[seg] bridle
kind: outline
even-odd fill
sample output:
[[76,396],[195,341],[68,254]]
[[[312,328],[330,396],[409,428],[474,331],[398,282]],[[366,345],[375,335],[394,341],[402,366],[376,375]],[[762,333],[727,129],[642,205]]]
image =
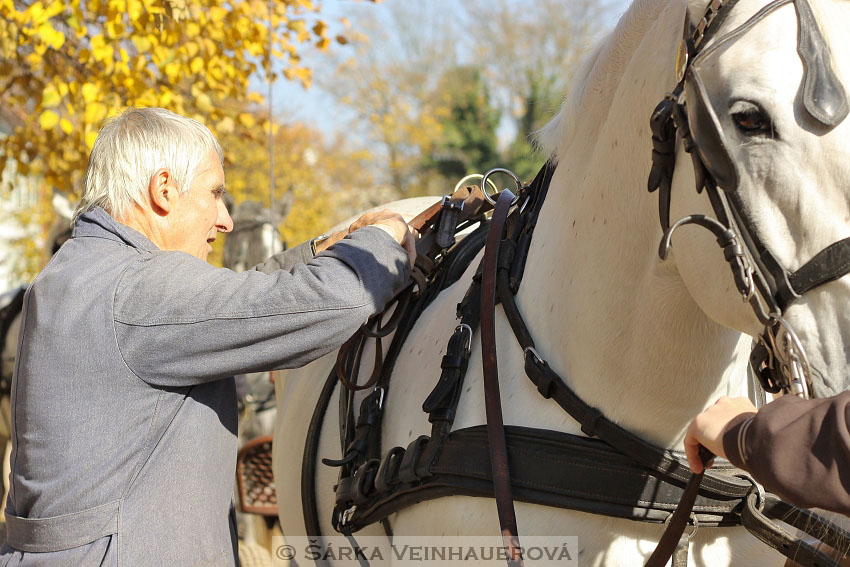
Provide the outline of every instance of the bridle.
[[[738,27],[711,41],[738,0],[712,0],[699,24],[693,29],[686,15],[684,37],[680,45],[677,60],[677,85],[656,108],[652,118],[653,140],[653,165],[648,184],[650,192],[658,190],[660,222],[664,233],[658,253],[665,260],[671,247],[672,234],[681,226],[695,224],[711,231],[722,248],[732,271],[736,287],[764,327],[750,358],[751,367],[767,392],[776,393],[783,390],[808,399],[811,390],[812,372],[800,340],[783,316],[787,308],[809,291],[850,273],[850,238],[833,243],[795,271],[788,270],[763,242],[754,226],[750,212],[741,199],[739,187],[741,177],[736,159],[736,147],[728,138],[716,109],[712,104],[699,72],[700,63],[731,42],[741,37],[767,16],[786,4],[794,3],[799,31],[798,51],[805,69],[801,92],[803,107],[808,115],[826,128],[834,128],[845,119],[850,109],[845,91],[832,66],[829,50],[808,0],[774,0]],[[698,192],[706,191],[716,218],[691,214],[671,225],[669,220],[670,196],[674,166],[677,133],[692,158]]]

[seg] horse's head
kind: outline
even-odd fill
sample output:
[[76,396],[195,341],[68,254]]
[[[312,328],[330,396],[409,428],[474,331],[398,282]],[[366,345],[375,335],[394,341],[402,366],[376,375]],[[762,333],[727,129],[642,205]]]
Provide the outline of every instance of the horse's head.
[[[810,370],[812,393],[822,398],[850,388],[850,256],[850,209],[850,104],[850,40],[845,32],[850,21],[850,2],[843,0],[739,0],[729,0],[702,37],[699,32],[687,32],[689,48],[681,51],[679,68],[684,76],[674,116],[690,153],[679,152],[672,192],[672,222],[686,214],[703,212],[738,232],[737,242],[726,242],[727,255],[734,255],[736,243],[744,248],[744,257],[729,262],[737,272],[734,286],[729,279],[707,274],[707,269],[718,270],[724,259],[714,240],[691,228],[675,238],[676,263],[688,288],[703,310],[718,322],[746,332],[781,350],[795,340],[782,321],[797,334],[807,355],[807,360],[774,360],[764,353],[761,363],[787,366],[785,374]],[[706,2],[690,1],[691,11],[703,15]],[[752,293],[751,308],[732,296]],[[698,198],[692,187],[694,180],[703,193]],[[690,52],[690,60],[684,64],[684,52]],[[762,332],[766,324],[773,332]]]

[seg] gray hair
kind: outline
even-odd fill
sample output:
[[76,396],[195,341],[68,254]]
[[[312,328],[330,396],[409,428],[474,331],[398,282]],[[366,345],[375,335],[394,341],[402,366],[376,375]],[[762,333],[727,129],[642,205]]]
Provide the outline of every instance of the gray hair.
[[144,205],[150,202],[148,191],[149,183],[156,171],[164,168],[171,174],[180,193],[188,191],[197,168],[214,149],[223,163],[223,155],[220,145],[208,128],[195,120],[181,116],[162,108],[130,108],[109,121],[100,131],[92,149],[85,175],[82,199],[74,212],[74,219],[96,206],[100,206],[116,219],[123,219],[134,203]]

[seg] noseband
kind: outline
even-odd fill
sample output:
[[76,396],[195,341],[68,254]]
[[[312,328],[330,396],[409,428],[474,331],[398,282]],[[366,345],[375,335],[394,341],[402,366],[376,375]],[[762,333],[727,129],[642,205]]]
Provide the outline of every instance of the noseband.
[[[668,256],[673,232],[682,225],[695,224],[711,231],[716,237],[732,270],[736,286],[764,327],[750,358],[751,366],[766,391],[776,393],[783,390],[808,399],[811,388],[811,372],[805,352],[796,334],[782,316],[786,309],[808,291],[850,273],[850,238],[833,243],[795,271],[787,270],[760,238],[747,208],[741,199],[739,185],[741,177],[736,153],[738,147],[729,141],[699,73],[699,64],[726,45],[742,36],[767,16],[786,4],[794,3],[798,24],[798,52],[804,64],[804,76],[800,89],[804,109],[809,116],[826,128],[833,128],[843,121],[850,110],[845,90],[833,68],[828,47],[808,0],[774,0],[738,27],[708,45],[738,0],[712,0],[697,26],[693,28],[686,14],[684,35],[677,58],[677,86],[655,109],[651,122],[653,133],[653,164],[648,183],[650,192],[659,190],[659,217],[664,234],[658,253],[663,260]],[[716,218],[692,214],[670,225],[669,212],[677,133],[692,158],[698,192],[706,191]]]

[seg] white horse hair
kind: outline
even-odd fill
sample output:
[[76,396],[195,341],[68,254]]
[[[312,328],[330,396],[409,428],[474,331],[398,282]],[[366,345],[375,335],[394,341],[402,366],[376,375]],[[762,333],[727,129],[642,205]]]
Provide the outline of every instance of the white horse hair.
[[[536,229],[517,302],[540,353],[587,403],[599,409],[610,419],[657,446],[680,449],[685,430],[694,416],[723,395],[744,395],[751,337],[762,329],[748,305],[743,303],[712,234],[695,227],[684,227],[673,237],[673,253],[665,262],[658,259],[659,227],[657,197],[645,190],[650,161],[649,117],[654,107],[675,84],[674,60],[688,6],[694,18],[702,15],[707,0],[635,0],[608,38],[591,52],[559,114],[540,135],[541,144],[557,157],[558,166]],[[801,112],[798,97],[803,69],[796,47],[797,21],[792,3],[780,8],[708,60],[700,71],[717,109],[740,145],[741,194],[765,243],[789,269],[797,269],[828,244],[850,236],[850,119],[829,131]],[[420,407],[440,376],[439,363],[456,322],[454,314],[476,268],[476,260],[457,283],[443,292],[423,314],[400,353],[386,400],[382,447],[403,446],[431,429]],[[581,566],[633,566],[643,564],[661,536],[661,526],[517,502],[519,536],[578,536]],[[299,491],[304,440],[316,399],[334,361],[334,353],[301,370],[284,373],[277,381],[278,418],[274,458],[284,534],[305,534]],[[850,367],[850,277],[844,277],[812,291],[784,314],[802,339],[816,373],[815,394],[825,395],[846,389]],[[523,373],[523,355],[501,311],[497,307],[497,341],[504,422],[579,434],[579,426],[551,400],[544,400]],[[491,499],[456,496],[416,504],[388,518],[395,535],[499,535],[495,504]],[[784,558],[739,528],[699,528],[690,547],[689,566],[783,565]],[[839,76],[850,86],[850,1],[812,0]],[[695,212],[713,216],[706,196],[697,194],[689,155],[679,148],[672,192],[672,221]],[[477,334],[454,429],[485,423],[480,351]],[[760,107],[776,127],[774,137],[743,138],[730,120],[730,106],[738,100]],[[337,470],[318,464],[317,503],[324,535],[335,534],[330,524]],[[340,458],[336,397],[322,427],[319,457]],[[767,0],[740,0],[722,28],[732,30],[764,6]],[[359,534],[383,536],[382,526],[370,526]]]

